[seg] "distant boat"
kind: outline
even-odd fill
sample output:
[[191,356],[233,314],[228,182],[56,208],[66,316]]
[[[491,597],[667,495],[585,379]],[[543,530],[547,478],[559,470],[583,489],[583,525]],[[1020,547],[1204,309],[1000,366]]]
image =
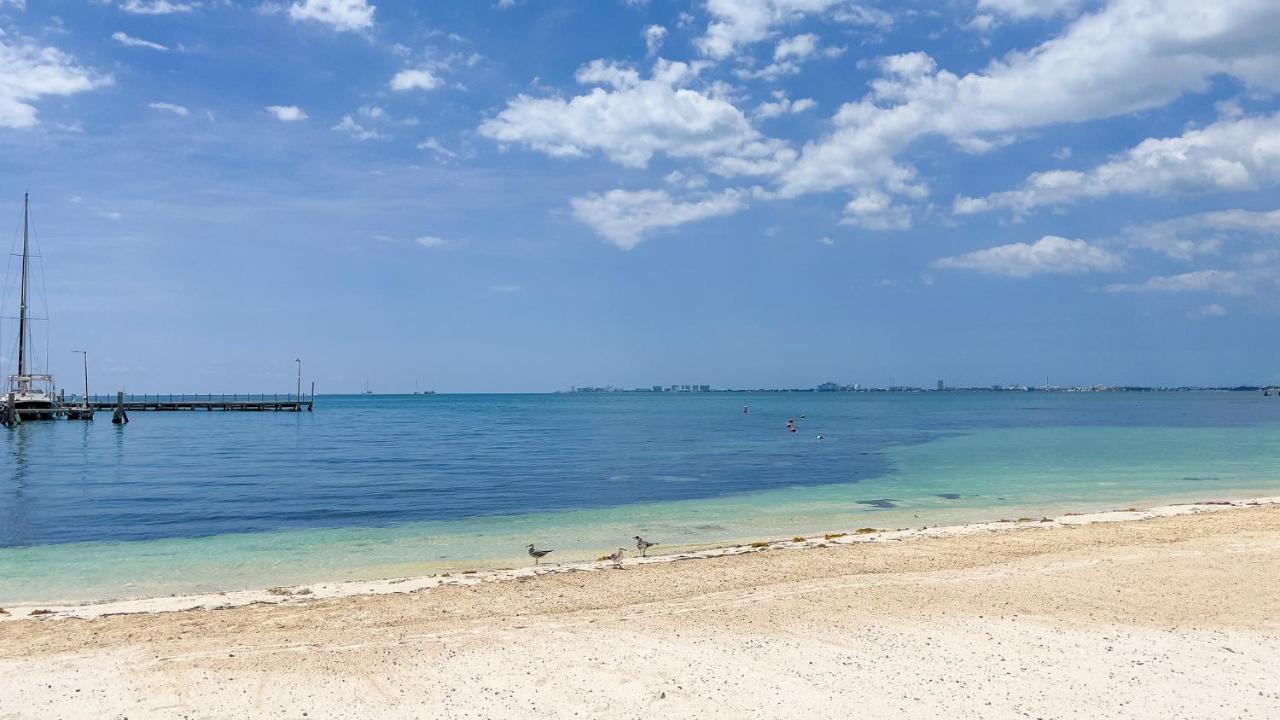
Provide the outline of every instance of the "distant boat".
[[[8,389],[3,402],[6,425],[17,421],[52,419],[62,413],[55,394],[53,376],[47,373],[41,374],[31,372],[29,357],[29,347],[31,338],[28,311],[30,249],[29,245],[29,197],[24,193],[23,238],[19,308],[18,351],[17,372],[8,378]],[[10,407],[10,397],[12,397],[12,411]],[[17,416],[11,418],[10,412]]]
[[366,378],[365,389],[363,394],[367,395],[371,395],[373,394],[371,390],[369,388],[369,383],[368,378]]

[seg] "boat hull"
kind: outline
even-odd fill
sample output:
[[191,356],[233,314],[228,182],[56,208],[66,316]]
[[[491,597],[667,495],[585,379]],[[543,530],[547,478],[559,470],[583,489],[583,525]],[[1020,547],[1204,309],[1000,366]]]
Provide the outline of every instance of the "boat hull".
[[60,414],[60,410],[53,404],[46,402],[16,402],[14,409],[17,415],[22,421],[45,420],[51,420],[56,418]]

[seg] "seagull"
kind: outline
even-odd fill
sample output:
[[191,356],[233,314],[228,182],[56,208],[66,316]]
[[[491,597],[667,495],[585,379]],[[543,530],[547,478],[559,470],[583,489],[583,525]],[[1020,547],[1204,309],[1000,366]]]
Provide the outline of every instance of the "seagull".
[[822,434],[818,434],[816,438],[817,441],[820,442],[824,439],[824,436]]
[[624,548],[620,547],[612,554],[607,557],[612,562],[614,567],[620,569],[622,568],[622,559],[625,552]]
[[642,553],[642,557],[646,557],[647,548],[657,545],[658,543],[646,541],[638,535],[633,537],[636,541],[636,548]]
[[535,559],[535,565],[540,564],[540,559],[554,551],[552,550],[536,550],[533,544],[529,544],[527,547],[528,554]]

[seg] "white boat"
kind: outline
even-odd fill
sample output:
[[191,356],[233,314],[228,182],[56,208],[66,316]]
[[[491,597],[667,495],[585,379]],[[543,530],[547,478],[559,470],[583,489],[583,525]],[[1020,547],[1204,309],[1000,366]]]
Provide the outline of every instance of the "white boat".
[[8,426],[20,421],[53,419],[63,412],[54,391],[54,381],[52,375],[31,372],[28,348],[31,343],[31,331],[28,307],[30,251],[29,246],[29,197],[24,193],[23,238],[19,314],[17,369],[8,379],[8,388],[3,400],[3,408],[0,419]]

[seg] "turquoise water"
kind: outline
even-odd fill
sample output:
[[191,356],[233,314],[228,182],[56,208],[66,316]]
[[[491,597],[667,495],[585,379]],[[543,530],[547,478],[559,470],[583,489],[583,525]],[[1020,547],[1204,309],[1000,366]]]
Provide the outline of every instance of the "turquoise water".
[[[321,397],[314,414],[139,413],[123,430],[106,423],[30,423],[0,436],[11,477],[0,484],[0,603],[96,599],[259,587],[323,580],[364,579],[526,563],[524,543],[556,548],[553,560],[596,558],[641,533],[670,547],[753,540],[838,529],[942,524],[1177,501],[1280,494],[1280,401],[1249,393],[1084,394],[936,393],[918,395],[777,393],[696,395]],[[786,419],[797,418],[799,432],[786,432]]]

